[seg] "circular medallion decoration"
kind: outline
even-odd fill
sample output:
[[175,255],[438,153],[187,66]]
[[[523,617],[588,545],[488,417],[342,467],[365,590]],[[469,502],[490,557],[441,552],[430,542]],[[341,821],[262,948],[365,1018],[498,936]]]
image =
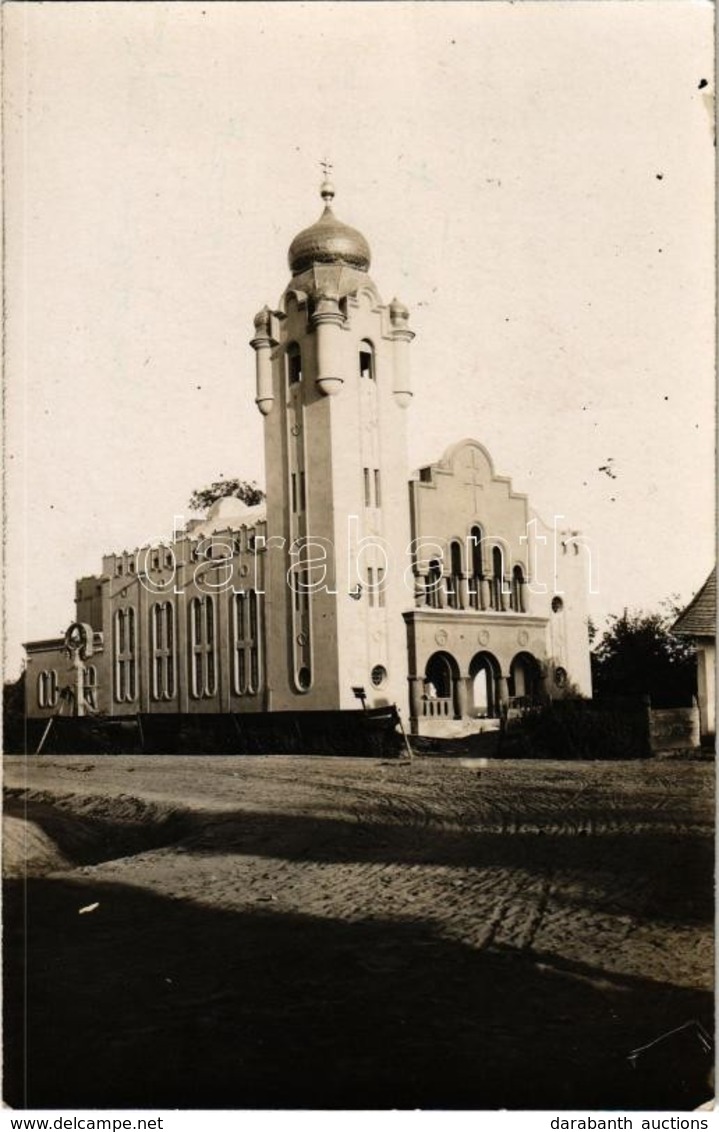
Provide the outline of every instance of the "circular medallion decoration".
[[307,644],[308,640],[307,635],[303,632],[298,633],[296,638],[298,645],[303,647]]
[[250,566],[246,563],[242,563],[239,568],[239,572],[240,576],[245,577],[250,573]]
[[372,635],[374,641],[379,642],[383,639],[384,633],[382,629],[376,629]]
[[487,629],[483,629],[479,631],[477,636],[478,642],[483,645],[488,645],[490,638],[490,634]]
[[446,644],[448,640],[448,634],[445,630],[441,629],[435,633],[435,642],[441,646]]
[[527,644],[529,640],[529,633],[525,630],[520,630],[517,635],[517,640],[519,644],[523,646]]
[[293,424],[291,430],[292,435],[296,437],[297,436],[298,436],[301,430],[299,425],[297,424]]
[[70,625],[65,635],[65,644],[69,649],[78,650],[82,649],[85,644],[86,640],[85,630],[82,624],[75,622]]
[[91,626],[86,623],[73,622],[68,628],[64,637],[64,644],[66,649],[70,652],[76,652],[84,660],[93,655],[93,631]]

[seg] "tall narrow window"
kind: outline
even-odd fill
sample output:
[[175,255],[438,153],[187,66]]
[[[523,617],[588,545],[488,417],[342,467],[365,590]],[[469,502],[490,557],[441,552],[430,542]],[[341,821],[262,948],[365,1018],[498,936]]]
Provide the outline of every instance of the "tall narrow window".
[[291,472],[291,486],[292,508],[293,513],[297,514],[298,507],[297,484],[297,476],[295,472]]
[[440,608],[440,590],[442,574],[442,570],[439,561],[435,559],[430,561],[429,566],[427,579],[426,592],[427,604],[433,608]]
[[368,596],[369,606],[374,607],[376,603],[375,578],[375,572],[373,567],[367,567],[367,576]]
[[93,665],[89,665],[84,668],[83,675],[83,689],[86,705],[92,710],[97,711],[97,668]]
[[511,607],[514,612],[525,612],[524,607],[524,577],[521,565],[515,565],[512,576]]
[[174,607],[169,601],[153,604],[150,613],[151,662],[151,697],[156,700],[168,700],[174,697],[175,689]]
[[448,595],[450,608],[459,609],[461,604],[460,599],[460,582],[462,575],[462,564],[461,545],[457,540],[453,540],[450,544],[450,569],[451,575]]
[[233,608],[234,660],[233,673],[233,690],[238,695],[256,694],[260,687],[259,640],[259,617],[258,594],[253,590],[232,594]]
[[381,506],[381,496],[380,473],[379,469],[375,469],[374,472],[375,505],[379,509]]
[[375,379],[374,366],[374,352],[372,343],[367,340],[363,340],[360,345],[359,356],[359,373],[361,378]]
[[482,553],[482,532],[480,527],[475,525],[471,528],[470,537],[471,567],[471,578],[469,586],[470,602],[473,608],[481,609],[481,583],[483,576]]
[[296,690],[303,692],[309,691],[312,684],[312,659],[310,639],[311,634],[310,577],[307,565],[307,545],[297,541],[291,549],[290,554],[298,559],[292,564],[291,585],[293,591],[292,644],[293,677]]
[[135,701],[136,696],[136,666],[137,662],[135,636],[135,611],[132,606],[116,610],[114,620],[114,697],[116,701],[122,703]]
[[371,507],[371,486],[370,469],[366,467],[363,469],[364,477],[364,501],[365,507]]
[[214,600],[210,595],[201,598],[196,597],[191,600],[189,610],[190,632],[190,674],[191,694],[196,698],[211,697],[216,694],[215,616]]
[[295,343],[291,343],[287,349],[287,367],[288,383],[292,385],[302,381],[302,361],[299,346]]
[[300,512],[304,512],[306,509],[305,477],[304,470],[299,472],[299,508]]
[[39,673],[37,685],[37,696],[39,708],[53,708],[57,705],[58,697],[58,683],[56,670],[53,669],[49,670],[44,670]]
[[495,546],[492,551],[493,576],[492,581],[492,607],[498,611],[502,611],[502,590],[504,574],[504,568],[502,551],[500,547]]
[[380,567],[377,571],[377,594],[379,607],[385,607],[385,576],[386,572],[385,569]]

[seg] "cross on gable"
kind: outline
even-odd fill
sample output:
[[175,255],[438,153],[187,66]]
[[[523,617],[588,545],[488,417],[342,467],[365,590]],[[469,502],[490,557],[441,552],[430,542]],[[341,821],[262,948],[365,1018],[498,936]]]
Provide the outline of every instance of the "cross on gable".
[[482,468],[478,451],[475,449],[471,449],[470,462],[464,465],[464,469],[468,477],[462,481],[463,485],[472,489],[472,496],[473,506],[475,514],[480,510],[482,497],[481,493],[484,489],[484,485],[481,481],[481,476]]

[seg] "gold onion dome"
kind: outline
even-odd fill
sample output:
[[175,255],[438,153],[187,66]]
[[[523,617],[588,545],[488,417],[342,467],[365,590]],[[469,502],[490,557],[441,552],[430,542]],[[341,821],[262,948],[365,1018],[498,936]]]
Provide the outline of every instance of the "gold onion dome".
[[330,206],[334,196],[334,187],[326,180],[321,187],[321,195],[325,203],[324,213],[316,223],[300,232],[292,241],[288,254],[288,262],[294,277],[318,264],[344,265],[367,273],[372,259],[368,243],[360,232],[337,219]]

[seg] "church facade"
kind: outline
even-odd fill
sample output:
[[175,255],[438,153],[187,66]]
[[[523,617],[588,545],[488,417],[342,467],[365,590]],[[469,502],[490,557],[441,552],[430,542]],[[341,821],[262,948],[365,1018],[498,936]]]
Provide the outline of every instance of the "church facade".
[[509,708],[574,691],[591,694],[586,604],[591,558],[582,536],[545,526],[507,477],[497,474],[487,449],[478,440],[463,439],[407,481],[406,435],[412,405],[410,312],[397,298],[385,304],[369,274],[370,248],[362,235],[334,217],[332,186],[325,181],[321,191],[325,206],[319,221],[296,236],[289,249],[290,280],[276,309],[265,306],[255,317],[252,341],[256,371],[256,405],[264,420],[266,502],[251,509],[235,499],[219,500],[204,520],[193,520],[168,543],[103,557],[100,574],[76,582],[74,637],[26,644],[28,716],[50,717],[63,709],[119,717],[143,713],[213,713],[356,709],[356,689],[364,689],[368,707],[396,704],[416,734],[454,735],[488,726]]

